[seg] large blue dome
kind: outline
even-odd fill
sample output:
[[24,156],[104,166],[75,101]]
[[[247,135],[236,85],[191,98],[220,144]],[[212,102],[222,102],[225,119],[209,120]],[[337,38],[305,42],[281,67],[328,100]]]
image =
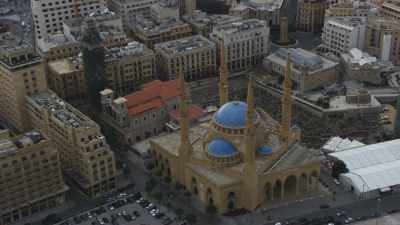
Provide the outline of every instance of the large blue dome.
[[214,118],[217,123],[223,126],[229,127],[232,128],[240,128],[245,127],[246,121],[247,104],[243,102],[239,101],[233,101],[225,104],[215,113]]
[[237,154],[238,152],[234,145],[232,144],[228,141],[220,138],[217,138],[213,140],[208,144],[207,149],[208,153],[216,157],[229,157]]

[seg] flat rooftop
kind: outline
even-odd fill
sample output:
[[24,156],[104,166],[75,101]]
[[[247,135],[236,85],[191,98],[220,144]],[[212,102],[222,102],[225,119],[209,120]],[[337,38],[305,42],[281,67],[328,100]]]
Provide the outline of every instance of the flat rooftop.
[[22,135],[12,138],[8,137],[4,138],[0,138],[0,157],[5,157],[15,153],[20,149],[25,147],[26,146],[39,143],[40,142],[45,139],[41,133],[34,131],[30,132],[28,132]]
[[187,22],[195,26],[199,27],[211,25],[221,25],[227,23],[234,22],[242,20],[242,18],[240,17],[233,16],[221,14],[208,14],[204,12],[198,12],[190,16],[183,16],[183,19]]
[[169,55],[182,54],[180,53],[190,52],[197,49],[206,48],[215,48],[215,44],[206,38],[200,35],[194,35],[196,36],[192,36],[180,39],[170,41],[157,44],[155,46],[156,49],[160,50]]
[[260,20],[256,19],[249,19],[245,20],[242,20],[221,25],[214,27],[214,31],[219,32],[230,34],[238,33],[251,30],[265,27],[266,25],[265,21]]
[[121,47],[117,47],[108,49],[107,48],[105,53],[106,55],[106,61],[111,60],[118,58],[120,58],[126,56],[136,56],[149,55],[153,53],[152,50],[148,49],[144,44],[134,41],[127,43],[127,46]]
[[68,74],[73,72],[80,71],[81,59],[78,57],[71,57],[69,58],[65,58],[58,60],[49,62],[48,65],[50,70],[57,73],[58,74],[62,75],[63,74]]
[[81,128],[88,128],[96,126],[99,126],[93,121],[78,110],[64,101],[63,99],[59,98],[56,94],[49,91],[46,91],[41,93],[34,95],[30,97],[36,104],[48,111],[49,115],[50,114],[59,121],[69,127],[76,128],[74,129]]
[[148,36],[156,35],[161,33],[170,31],[171,29],[179,27],[189,26],[188,24],[180,20],[177,20],[173,18],[171,18],[167,20],[160,23],[157,22],[153,20],[144,18],[139,16],[137,16],[135,21],[133,22],[133,26],[137,29],[141,31],[143,33]]
[[239,5],[250,7],[257,10],[269,11],[273,11],[281,8],[283,3],[283,0],[243,0]]
[[364,17],[329,17],[327,20],[327,22],[335,26],[344,28],[348,29],[352,29],[361,25],[365,25],[366,23],[366,18]]

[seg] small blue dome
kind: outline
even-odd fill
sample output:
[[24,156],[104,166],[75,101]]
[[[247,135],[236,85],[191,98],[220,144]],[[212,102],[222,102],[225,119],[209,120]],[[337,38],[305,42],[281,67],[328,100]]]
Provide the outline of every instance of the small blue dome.
[[272,147],[265,145],[260,147],[256,150],[260,153],[263,154],[268,154],[272,153]]
[[238,152],[233,144],[232,144],[228,141],[227,141],[223,139],[217,138],[213,140],[208,144],[208,153],[214,156],[219,157],[227,157],[232,156],[238,153]]
[[247,104],[243,102],[239,101],[233,101],[225,104],[215,113],[214,118],[217,123],[223,126],[229,127],[232,128],[238,128],[245,127],[246,121]]

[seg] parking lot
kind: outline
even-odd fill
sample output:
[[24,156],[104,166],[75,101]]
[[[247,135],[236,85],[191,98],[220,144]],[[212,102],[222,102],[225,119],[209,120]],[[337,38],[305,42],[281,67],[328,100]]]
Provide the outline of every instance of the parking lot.
[[90,210],[69,218],[54,225],[137,225],[178,225],[187,224],[183,221],[176,221],[173,212],[169,211],[165,207],[145,199],[139,191],[134,195],[121,194],[116,198],[112,198],[108,199],[109,202],[99,207]]

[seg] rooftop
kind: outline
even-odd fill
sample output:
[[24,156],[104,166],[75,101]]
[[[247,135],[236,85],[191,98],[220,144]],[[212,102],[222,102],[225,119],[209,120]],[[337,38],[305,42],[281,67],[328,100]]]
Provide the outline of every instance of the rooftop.
[[243,0],[245,1],[241,1],[241,2],[238,6],[238,7],[242,7],[245,6],[250,7],[256,10],[271,11],[273,11],[281,8],[284,1],[282,0]]
[[220,25],[215,27],[214,26],[214,31],[217,32],[221,32],[229,34],[239,33],[242,32],[265,27],[266,25],[265,21],[260,20],[256,19],[246,19],[248,20],[243,20]]
[[218,25],[220,25],[241,20],[241,19],[242,18],[233,16],[221,14],[208,14],[204,12],[198,11],[200,12],[197,12],[191,16],[186,16],[188,15],[183,16],[183,19],[187,22],[192,24],[196,26]]
[[15,154],[19,149],[24,148],[31,145],[36,144],[40,142],[45,139],[40,132],[32,131],[16,137],[14,138],[8,138],[10,137],[4,138],[0,138],[0,157],[2,157],[7,156],[11,154]]
[[127,56],[137,56],[141,55],[150,54],[152,53],[152,50],[148,49],[144,44],[134,41],[130,42],[125,46],[123,47],[116,47],[108,49],[106,49],[106,62],[107,60],[109,61],[117,58],[121,58]]
[[35,103],[46,110],[50,114],[59,121],[67,126],[75,129],[82,128],[90,128],[98,125],[97,124],[72,106],[67,103],[62,99],[57,96],[57,95],[50,91],[46,91],[41,93],[34,95],[30,97]]
[[80,58],[78,57],[72,57],[68,58],[64,58],[59,60],[54,61],[50,61],[48,64],[48,66],[50,70],[57,73],[58,74],[68,74],[73,72],[80,71],[82,70],[81,63],[82,63]]
[[135,21],[131,24],[141,32],[148,36],[157,35],[161,33],[168,32],[172,29],[175,28],[184,26],[188,26],[188,24],[176,19],[172,18],[166,20],[159,23],[154,20],[148,19],[138,16],[137,16]]
[[340,27],[347,29],[352,29],[359,26],[364,25],[366,25],[366,17],[330,17],[325,21],[328,23],[335,26]]
[[206,38],[200,35],[194,35],[196,36],[192,36],[179,39],[166,42],[163,42],[155,45],[155,48],[160,50],[169,55],[173,55],[192,51],[197,49],[204,48],[215,48],[215,44]]

